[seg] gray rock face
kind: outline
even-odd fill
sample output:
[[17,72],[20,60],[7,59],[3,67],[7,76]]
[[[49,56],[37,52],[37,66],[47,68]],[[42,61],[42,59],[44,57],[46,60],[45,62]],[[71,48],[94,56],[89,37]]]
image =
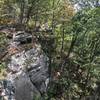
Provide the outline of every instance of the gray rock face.
[[[8,69],[10,70],[7,76],[7,81],[10,81],[12,85],[14,88],[14,95],[15,100],[34,100],[36,98],[34,97],[39,97],[43,94],[46,93],[47,88],[49,80],[48,69],[48,57],[44,54],[39,45],[36,45],[36,46],[26,51],[24,49],[21,51],[19,51],[15,53],[11,56],[10,61],[8,64]],[[14,99],[6,99],[9,100],[14,100]],[[14,47],[16,47],[15,45]],[[15,40],[15,37],[14,38]]]
[[34,97],[33,94],[40,96],[40,94],[33,84],[31,82],[29,78],[26,74],[22,75],[22,74],[16,79],[15,80],[15,96],[16,100],[33,100]]

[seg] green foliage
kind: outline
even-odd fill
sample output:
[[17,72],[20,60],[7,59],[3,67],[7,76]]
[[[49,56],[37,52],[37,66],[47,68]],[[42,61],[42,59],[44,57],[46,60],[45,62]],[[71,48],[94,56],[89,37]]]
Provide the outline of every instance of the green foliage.
[[[77,100],[89,95],[94,94],[94,85],[96,85],[96,81],[100,81],[100,19],[100,7],[90,8],[82,10],[75,14],[73,6],[69,1],[63,0],[10,0],[0,0],[0,16],[4,18],[3,20],[8,17],[9,15],[11,19],[12,20],[16,20],[17,23],[26,25],[26,28],[33,30],[38,26],[42,26],[46,24],[47,24],[48,28],[52,29],[52,32],[42,31],[44,32],[38,32],[34,33],[37,38],[38,38],[38,42],[42,45],[42,48],[47,55],[50,59],[49,64],[50,62],[50,70],[52,77],[52,81],[51,81],[47,96],[45,96],[45,100],[68,100],[69,97],[73,100],[77,99]],[[7,43],[6,37],[4,33],[0,33],[0,52],[3,52],[6,47]],[[88,3],[90,3],[90,1],[84,0]],[[91,1],[92,4],[94,0]],[[11,11],[10,16],[9,14]],[[0,21],[2,21],[1,18]],[[2,67],[1,64],[0,67]],[[80,0],[75,0],[78,1]]]
[[[100,29],[99,25],[100,25],[99,21],[100,17],[100,8],[94,8],[92,9],[87,9],[77,13],[73,18],[72,21],[72,26],[70,23],[70,27],[74,27],[70,29],[71,34],[69,35],[71,38],[70,42],[73,42],[74,39],[74,41],[72,50],[71,50],[68,58],[67,59],[61,58],[62,56],[58,54],[60,57],[59,59],[57,58],[54,59],[54,66],[56,66],[57,67],[52,70],[56,70],[53,72],[56,73],[59,72],[60,74],[60,76],[56,77],[56,75],[57,74],[54,74],[54,82],[52,83],[52,87],[50,90],[50,96],[56,98],[64,97],[64,100],[68,99],[68,97],[75,99],[80,99],[86,96],[91,95],[94,93],[94,85],[96,85],[96,82],[99,81],[100,77],[100,61],[99,63],[100,57],[100,33]],[[61,64],[63,61],[63,59],[65,63],[63,66],[63,70],[61,71],[62,67]],[[64,53],[69,50],[65,49],[62,49],[65,51],[63,51]],[[62,37],[58,38],[59,43],[61,43],[60,39]],[[65,34],[64,37],[65,39],[68,35],[68,32],[66,36]],[[64,44],[64,47],[66,47],[68,43],[67,41],[65,46]],[[70,44],[68,48],[70,48],[71,45]],[[58,47],[57,52],[59,48],[60,47]],[[53,56],[57,56],[57,54]],[[72,53],[72,57],[71,55]],[[65,40],[64,41],[65,43]],[[55,79],[56,78],[56,80]]]

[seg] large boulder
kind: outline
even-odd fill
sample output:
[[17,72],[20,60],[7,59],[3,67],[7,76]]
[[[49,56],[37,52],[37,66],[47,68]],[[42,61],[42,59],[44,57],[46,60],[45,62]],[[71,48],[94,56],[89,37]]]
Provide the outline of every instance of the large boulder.
[[[42,95],[46,93],[47,88],[49,80],[48,67],[48,58],[45,54],[41,49],[41,47],[40,45],[36,45],[31,48],[32,49],[24,50],[26,49],[18,50],[21,48],[21,44],[20,44],[19,43],[17,47],[16,44],[14,42],[15,42],[15,39],[17,43],[18,42],[23,41],[20,38],[20,34],[22,37],[22,33],[21,33],[17,35],[17,39],[15,34],[14,38],[12,42],[13,45],[13,42],[15,45],[14,45],[10,47],[14,47],[12,49],[16,51],[16,50],[18,51],[13,53],[15,54],[11,54],[11,57],[9,62],[8,65],[9,72],[7,76],[7,80],[11,82],[13,84],[15,93],[14,96],[15,94],[15,100],[32,100],[36,97],[40,97]],[[29,36],[29,38],[25,38],[24,33],[23,36],[25,41],[27,41],[27,39],[32,38],[30,35],[26,35],[26,33],[25,32],[26,37]],[[28,42],[24,42],[25,44]],[[11,53],[11,50],[10,51]],[[19,46],[20,45],[20,47]]]

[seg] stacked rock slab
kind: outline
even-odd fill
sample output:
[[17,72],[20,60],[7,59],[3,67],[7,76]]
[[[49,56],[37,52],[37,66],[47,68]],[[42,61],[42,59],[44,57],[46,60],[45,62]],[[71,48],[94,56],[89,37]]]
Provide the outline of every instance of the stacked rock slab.
[[[32,46],[32,48],[28,49],[27,47],[27,50],[23,48],[23,45],[26,45],[32,42],[32,38],[31,34],[30,34],[23,32],[19,32],[15,34],[14,33],[13,40],[11,42],[10,48],[10,52],[12,53],[10,57],[10,60],[8,64],[8,69],[9,71],[7,77],[7,81],[11,82],[12,85],[8,87],[14,87],[9,90],[13,93],[13,98],[7,100],[37,100],[34,98],[38,98],[38,97],[42,98],[41,96],[46,93],[47,88],[49,80],[48,69],[48,57],[44,54],[39,45]],[[11,50],[12,48],[12,52]]]

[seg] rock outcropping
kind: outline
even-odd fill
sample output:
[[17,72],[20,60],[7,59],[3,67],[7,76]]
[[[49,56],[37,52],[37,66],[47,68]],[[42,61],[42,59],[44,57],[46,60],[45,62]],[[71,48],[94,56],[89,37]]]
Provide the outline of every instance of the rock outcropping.
[[37,100],[34,98],[42,98],[41,96],[46,93],[47,87],[49,82],[48,67],[48,58],[41,49],[41,46],[36,44],[32,44],[32,35],[28,33],[22,32],[19,32],[15,33],[12,40],[11,41],[8,52],[9,52],[10,57],[9,61],[7,65],[8,67],[7,72],[8,70],[7,79],[5,82],[6,83],[5,88],[3,85],[4,91],[4,95],[6,98],[6,100]]

